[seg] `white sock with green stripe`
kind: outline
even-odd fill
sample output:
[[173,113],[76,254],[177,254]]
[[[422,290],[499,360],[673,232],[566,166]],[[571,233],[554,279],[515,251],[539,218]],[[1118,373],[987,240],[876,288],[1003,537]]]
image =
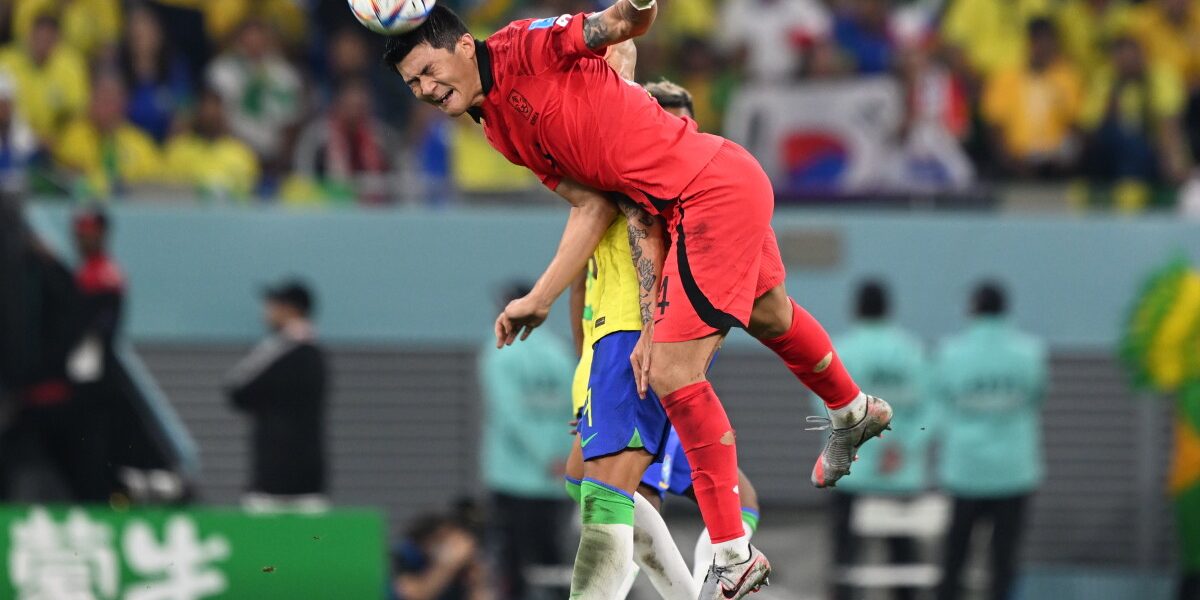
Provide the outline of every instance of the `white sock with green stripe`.
[[582,526],[580,542],[573,570],[570,598],[584,600],[612,600],[618,597],[619,589],[625,580],[628,566],[633,561],[634,531],[634,500],[626,492],[593,479],[585,478],[581,485]]
[[646,575],[663,600],[694,600],[699,595],[699,586],[694,583],[685,561],[674,541],[661,514],[641,494],[635,494],[634,560]]
[[[694,552],[693,574],[693,580],[698,585],[702,585],[710,567],[714,560],[715,552],[707,528],[705,528],[698,537]],[[758,527],[759,513],[751,508],[742,508],[742,518],[745,537],[748,541],[752,537]]]

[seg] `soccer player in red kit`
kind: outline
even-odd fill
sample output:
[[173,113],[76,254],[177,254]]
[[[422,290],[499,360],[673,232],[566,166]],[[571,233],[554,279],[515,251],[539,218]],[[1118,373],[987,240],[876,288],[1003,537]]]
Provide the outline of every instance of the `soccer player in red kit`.
[[[830,436],[811,473],[814,484],[825,488],[847,473],[857,447],[889,426],[892,411],[884,401],[865,395],[848,375],[823,328],[786,294],[782,262],[771,226],[774,196],[769,180],[754,158],[734,143],[699,131],[687,120],[668,114],[641,88],[620,78],[602,59],[606,48],[646,33],[657,12],[654,0],[621,0],[603,12],[513,22],[484,41],[475,40],[454,12],[437,5],[420,27],[389,39],[384,59],[403,78],[415,95],[453,117],[466,113],[482,124],[489,143],[514,163],[528,167],[548,187],[573,204],[559,248],[529,296],[511,302],[496,320],[498,345],[523,338],[544,321],[553,302],[580,273],[617,212],[601,191],[620,192],[668,221],[671,238],[651,321],[631,357],[643,391],[647,383],[657,392],[693,467],[693,486],[716,554],[700,599],[739,599],[763,586],[771,566],[744,535],[738,494],[735,436],[724,410],[704,373],[728,329],[742,327],[781,357],[792,372],[827,403],[831,419]],[[572,585],[572,598],[599,597],[589,589],[596,572],[580,573],[583,554],[612,546],[584,531]],[[641,475],[602,480],[630,495]],[[614,557],[622,567],[629,557]],[[597,495],[595,505],[610,500]]]

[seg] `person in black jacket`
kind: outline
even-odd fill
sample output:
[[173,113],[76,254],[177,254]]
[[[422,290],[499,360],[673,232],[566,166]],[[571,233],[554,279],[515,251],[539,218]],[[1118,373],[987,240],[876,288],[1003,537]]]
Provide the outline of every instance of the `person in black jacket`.
[[226,383],[227,394],[234,408],[247,413],[252,421],[252,473],[244,507],[254,511],[296,510],[305,512],[325,510],[327,492],[324,421],[327,387],[326,360],[316,343],[310,317],[313,306],[312,293],[299,281],[289,281],[265,290],[265,319],[272,333],[229,373]]

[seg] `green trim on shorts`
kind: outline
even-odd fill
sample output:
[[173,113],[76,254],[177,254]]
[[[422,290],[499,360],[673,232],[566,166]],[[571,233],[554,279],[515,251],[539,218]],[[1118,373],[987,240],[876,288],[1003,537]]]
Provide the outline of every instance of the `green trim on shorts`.
[[643,448],[645,447],[639,431],[635,428],[632,436],[626,447],[629,448]]

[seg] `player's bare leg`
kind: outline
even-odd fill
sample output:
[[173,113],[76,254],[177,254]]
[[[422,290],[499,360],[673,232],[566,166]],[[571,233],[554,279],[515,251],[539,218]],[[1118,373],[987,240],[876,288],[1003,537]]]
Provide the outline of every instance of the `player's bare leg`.
[[871,438],[882,434],[890,425],[892,410],[885,401],[865,394],[860,390],[842,364],[827,333],[813,317],[788,296],[784,285],[780,284],[757,298],[751,314],[748,331],[782,358],[789,368],[800,380],[823,400],[830,414],[829,423],[830,435],[814,466],[811,479],[817,487],[833,486],[842,477],[849,473],[857,448]]
[[715,557],[699,597],[703,600],[714,598],[741,598],[765,585],[771,567],[761,553],[751,546],[742,525],[734,431],[722,406],[706,377],[707,367],[725,335],[714,334],[700,339],[680,342],[655,342],[651,351],[650,384],[659,395],[680,439],[693,470],[693,488],[713,544]]
[[580,544],[573,574],[571,598],[612,600],[625,597],[630,582],[631,565],[638,564],[662,597],[667,600],[692,600],[696,594],[695,587],[687,576],[686,564],[671,538],[659,513],[645,498],[635,492],[645,471],[653,457],[643,449],[631,449],[612,455],[593,459],[583,463],[580,497],[583,521]]

